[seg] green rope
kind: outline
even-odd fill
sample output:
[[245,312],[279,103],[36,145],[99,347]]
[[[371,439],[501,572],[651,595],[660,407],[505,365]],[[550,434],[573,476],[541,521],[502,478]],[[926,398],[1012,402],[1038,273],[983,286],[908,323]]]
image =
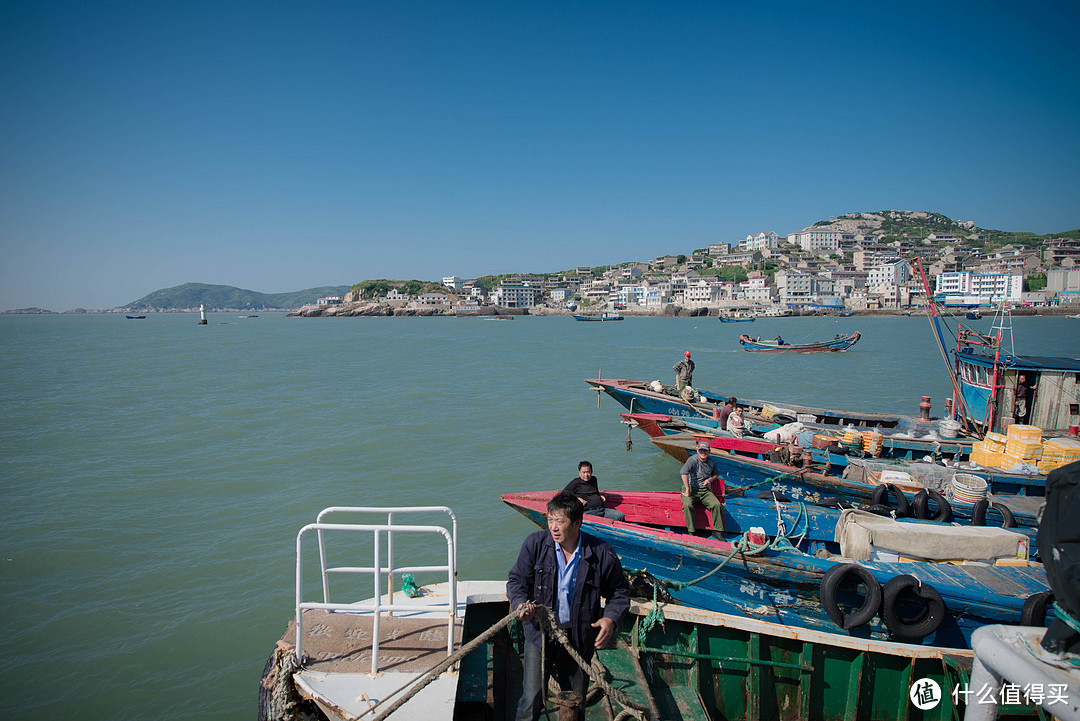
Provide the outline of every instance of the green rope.
[[[671,581],[663,581],[665,586],[676,591],[698,584],[721,570],[735,555],[756,556],[767,551],[792,551],[801,553],[797,547],[809,531],[809,515],[805,504],[799,503],[799,512],[793,524],[791,533],[778,534],[770,541],[760,544],[753,543],[749,537],[749,533],[745,532],[732,542],[732,551],[714,569],[694,580],[683,583]],[[653,606],[641,622],[639,628],[639,638],[644,645],[648,632],[657,625],[664,626],[664,619],[661,603],[657,601],[657,586],[653,585]],[[789,539],[795,535],[802,521],[802,529],[795,544]]]
[[1080,633],[1080,622],[1074,616],[1059,605],[1057,602],[1052,603],[1052,608],[1056,617],[1070,627],[1075,632]]
[[419,590],[411,573],[404,573],[402,577],[402,584],[401,591],[411,598],[414,598],[420,595]]

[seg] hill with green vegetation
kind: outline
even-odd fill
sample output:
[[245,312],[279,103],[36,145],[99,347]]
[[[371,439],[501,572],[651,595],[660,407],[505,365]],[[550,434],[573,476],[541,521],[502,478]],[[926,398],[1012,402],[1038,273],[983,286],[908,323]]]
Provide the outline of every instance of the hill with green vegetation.
[[156,291],[125,306],[125,310],[156,311],[167,311],[196,309],[203,304],[207,310],[295,310],[305,305],[314,304],[319,297],[343,295],[349,290],[349,286],[328,286],[283,293],[269,294],[223,285],[212,285],[197,283],[187,283],[182,285]]
[[815,223],[812,228],[829,228],[848,233],[859,233],[879,236],[882,242],[887,243],[899,240],[924,240],[931,234],[954,236],[970,246],[990,249],[1008,245],[1039,246],[1045,239],[1064,237],[1076,238],[1080,232],[1076,230],[1042,235],[1024,231],[1005,231],[980,228],[972,222],[957,221],[937,212],[886,210],[872,213],[851,213]]

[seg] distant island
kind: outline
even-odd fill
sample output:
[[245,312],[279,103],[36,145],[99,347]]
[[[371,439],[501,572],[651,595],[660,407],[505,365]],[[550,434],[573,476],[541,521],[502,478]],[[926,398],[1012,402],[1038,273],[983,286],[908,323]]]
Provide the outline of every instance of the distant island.
[[[909,257],[921,256],[928,274],[990,273],[1022,275],[1026,302],[1063,300],[1039,292],[1047,286],[1048,274],[1080,266],[1080,229],[1047,235],[981,229],[972,221],[956,221],[936,212],[889,210],[832,217],[782,237],[771,231],[640,262],[627,262],[555,272],[491,275],[465,280],[449,274],[438,281],[367,279],[350,286],[326,286],[285,293],[269,294],[230,286],[189,283],[156,291],[122,306],[106,310],[72,309],[64,313],[131,313],[219,311],[233,312],[284,311],[306,316],[474,314],[480,308],[499,308],[502,313],[559,312],[575,307],[588,314],[607,308],[663,315],[704,314],[709,307],[722,314],[771,314],[801,305],[844,305],[859,311],[889,310],[909,305],[923,290],[901,267]],[[22,308],[5,314],[55,314],[43,308]]]

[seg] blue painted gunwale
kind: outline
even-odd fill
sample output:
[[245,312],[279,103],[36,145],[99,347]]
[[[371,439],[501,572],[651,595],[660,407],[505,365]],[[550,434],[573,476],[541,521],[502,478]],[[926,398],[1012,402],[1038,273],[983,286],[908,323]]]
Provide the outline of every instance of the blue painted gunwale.
[[[835,476],[830,476],[810,471],[801,471],[782,464],[731,454],[714,449],[711,454],[729,491],[735,490],[753,495],[776,490],[794,501],[817,504],[826,499],[835,498],[861,506],[870,505],[877,486]],[[994,500],[1003,502],[1012,510],[1020,532],[1031,536],[1033,550],[1038,523],[1035,512],[1031,509],[1037,505],[1038,499],[1021,496],[995,495]],[[696,440],[689,434],[652,438],[654,444],[681,464],[687,459],[696,445]],[[971,523],[974,505],[950,501],[955,519],[962,523]],[[915,494],[903,492],[910,503]]]
[[[867,625],[847,632],[837,627],[822,608],[818,596],[822,576],[838,562],[795,551],[768,551],[759,556],[737,555],[716,574],[694,585],[671,592],[680,604],[772,622],[859,637],[888,638],[890,634],[877,616]],[[898,575],[911,574],[936,587],[945,602],[948,614],[940,629],[920,643],[953,648],[969,648],[971,632],[989,623],[1019,623],[1023,603],[1030,595],[1048,589],[1045,572],[1039,564],[1021,567],[961,566],[955,564],[868,562],[861,562],[881,584]],[[609,506],[625,511],[628,521],[619,523],[586,515],[582,530],[613,545],[626,569],[645,570],[668,583],[688,583],[715,569],[732,551],[730,542],[687,535],[681,512],[670,511],[665,527],[634,524],[636,506],[645,503],[651,516],[659,505],[682,508],[678,492],[623,493],[604,489]],[[725,529],[740,533],[753,525],[762,526],[769,533],[776,534],[776,506],[772,502],[755,499],[728,499],[724,511]],[[545,504],[556,491],[504,494],[502,500],[542,528],[546,528]],[[822,543],[832,539],[825,513],[819,513],[809,527],[807,538]],[[792,504],[780,504],[786,526],[795,527],[802,511]],[[996,592],[977,581],[977,575],[1013,592]],[[697,508],[697,517],[702,524],[708,519],[703,509]]]

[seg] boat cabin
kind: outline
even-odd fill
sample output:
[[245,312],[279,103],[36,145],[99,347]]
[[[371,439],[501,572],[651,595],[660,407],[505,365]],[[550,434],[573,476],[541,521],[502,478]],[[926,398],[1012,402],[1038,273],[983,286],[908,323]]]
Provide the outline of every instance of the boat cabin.
[[956,404],[957,414],[989,430],[1001,432],[1011,423],[1033,425],[1049,431],[1062,431],[1080,422],[1080,359],[982,353],[965,346],[955,353],[962,404]]

